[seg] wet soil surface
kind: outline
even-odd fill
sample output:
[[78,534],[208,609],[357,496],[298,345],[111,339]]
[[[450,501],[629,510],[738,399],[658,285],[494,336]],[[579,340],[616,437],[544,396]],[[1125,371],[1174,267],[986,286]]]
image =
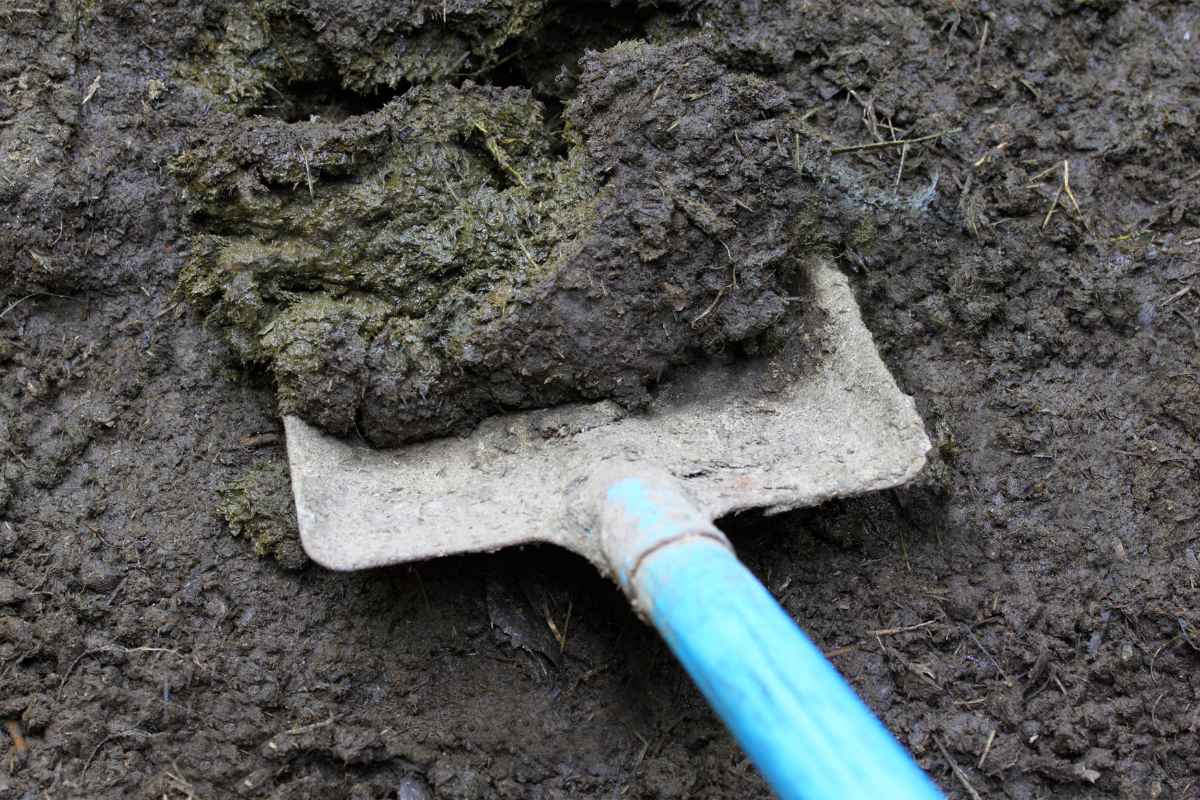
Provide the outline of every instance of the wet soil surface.
[[[765,109],[791,135],[765,142],[825,193],[815,243],[852,275],[868,322],[901,386],[916,397],[936,449],[915,486],[779,518],[729,520],[740,553],[946,791],[956,797],[1195,797],[1200,795],[1200,499],[1200,139],[1200,11],[1191,3],[1039,2],[837,4],[786,2],[572,4],[545,2],[162,4],[30,1],[0,4],[0,718],[4,725],[0,797],[711,798],[768,796],[765,788],[657,639],[583,561],[548,548],[448,560],[362,575],[330,575],[306,562],[293,537],[274,374],[189,301],[179,282],[200,233],[172,167],[214,118],[351,125],[413,89],[496,85],[540,103],[544,120],[562,120],[592,63],[619,75],[636,39],[675,66],[703,58],[716,86],[768,82],[786,107]],[[310,195],[307,181],[277,187],[282,205]],[[721,222],[694,205],[687,234]],[[686,246],[680,230],[663,225],[663,247]]]

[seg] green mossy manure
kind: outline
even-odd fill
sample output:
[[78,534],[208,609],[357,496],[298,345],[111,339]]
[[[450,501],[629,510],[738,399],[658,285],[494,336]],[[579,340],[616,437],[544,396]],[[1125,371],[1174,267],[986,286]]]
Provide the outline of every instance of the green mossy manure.
[[760,77],[726,70],[693,38],[666,44],[627,42],[583,57],[577,90],[559,119],[525,88],[437,82],[416,86],[376,111],[340,119],[287,120],[218,112],[173,163],[196,234],[180,287],[222,329],[242,360],[267,366],[275,378],[281,412],[295,413],[337,435],[356,430],[383,447],[464,430],[492,412],[608,397],[633,408],[649,402],[648,389],[674,366],[701,358],[776,350],[801,324],[788,307],[803,290],[805,263],[821,245],[814,162],[819,159],[782,90]]
[[252,542],[256,555],[262,558],[272,557],[287,568],[296,570],[309,562],[299,545],[294,506],[288,491],[289,475],[286,462],[262,460],[254,464],[236,478],[223,484],[218,490],[220,500],[219,509],[234,535],[245,537]]

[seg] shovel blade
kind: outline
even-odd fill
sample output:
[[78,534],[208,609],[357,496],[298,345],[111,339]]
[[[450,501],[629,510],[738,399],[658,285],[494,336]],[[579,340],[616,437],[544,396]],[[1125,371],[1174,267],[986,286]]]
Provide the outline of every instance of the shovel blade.
[[649,412],[629,413],[610,401],[498,416],[484,421],[470,436],[429,441],[394,450],[375,450],[326,435],[296,417],[285,417],[289,461],[303,547],[315,561],[334,570],[353,570],[469,552],[484,552],[531,542],[550,542],[575,550],[605,569],[581,489],[595,469],[608,459],[653,462],[681,479],[700,507],[713,518],[752,508],[782,511],[902,484],[920,472],[930,445],[912,399],[900,391],[880,358],[843,274],[822,264],[811,274],[811,301],[820,321],[819,341],[782,355],[728,366],[708,364],[682,370],[659,389]]

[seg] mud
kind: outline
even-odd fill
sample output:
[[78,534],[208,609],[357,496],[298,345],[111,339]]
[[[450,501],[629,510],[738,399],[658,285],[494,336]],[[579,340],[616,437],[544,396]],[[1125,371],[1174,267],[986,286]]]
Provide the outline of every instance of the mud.
[[577,86],[552,130],[546,106],[526,89],[435,83],[411,89],[382,109],[335,123],[215,114],[188,137],[188,148],[170,164],[185,187],[184,204],[199,231],[181,285],[214,327],[223,327],[244,361],[264,365],[275,378],[281,412],[298,414],[338,435],[355,431],[382,446],[461,431],[498,411],[612,397],[629,407],[646,406],[650,389],[674,366],[702,357],[759,356],[800,335],[802,315],[788,306],[803,301],[805,265],[841,242],[824,238],[820,184],[829,185],[828,159],[813,146],[779,85],[722,68],[699,37],[668,44],[622,43],[582,58]]
[[[0,5],[0,720],[0,797],[724,797],[766,797],[760,781],[653,634],[630,615],[616,591],[575,558],[543,548],[343,577],[257,555],[284,554],[287,505],[271,334],[228,323],[220,280],[193,306],[208,236],[272,259],[299,241],[282,222],[325,219],[318,208],[408,151],[390,145],[434,84],[449,98],[488,96],[490,108],[539,108],[546,160],[618,165],[609,173],[580,173],[604,192],[651,198],[612,132],[657,132],[666,117],[628,93],[656,69],[680,68],[660,92],[685,119],[638,145],[656,159],[676,153],[689,124],[715,120],[735,146],[759,126],[780,134],[729,165],[763,170],[762,202],[726,214],[722,191],[681,193],[661,234],[667,265],[692,248],[714,268],[685,290],[698,314],[720,293],[728,262],[752,292],[740,268],[777,219],[804,223],[779,241],[815,239],[852,275],[868,322],[901,385],[915,396],[936,444],[933,463],[914,487],[779,518],[729,520],[739,552],[952,797],[1192,798],[1200,787],[1198,541],[1200,151],[1196,143],[1200,16],[1190,3],[822,3],[598,4],[573,17],[564,3],[338,4],[234,4],[30,3]],[[204,148],[248,177],[276,164],[287,181],[230,199],[255,214],[227,230],[195,213],[171,166]],[[270,272],[246,301],[265,321],[302,313],[305,294],[343,305],[370,298]],[[521,187],[480,137],[440,143],[515,204]],[[340,136],[363,161],[350,175],[320,161],[310,195],[299,144],[312,166]],[[818,199],[811,216],[771,211],[774,190]],[[736,233],[704,231],[694,197],[739,223]],[[292,148],[278,157],[235,149],[257,135]],[[322,315],[295,319],[323,341]],[[656,240],[631,224],[623,246]],[[724,89],[694,101],[691,80]],[[461,275],[436,283],[435,294],[460,291]],[[710,187],[731,186],[736,174],[704,176]],[[182,184],[221,185],[186,169]]]
[[288,469],[286,461],[260,461],[237,478],[218,488],[221,515],[225,518],[231,534],[251,539],[256,556],[275,558],[285,568],[298,568],[304,566],[307,560],[296,536],[297,525],[295,507],[288,492],[280,489],[288,483]]

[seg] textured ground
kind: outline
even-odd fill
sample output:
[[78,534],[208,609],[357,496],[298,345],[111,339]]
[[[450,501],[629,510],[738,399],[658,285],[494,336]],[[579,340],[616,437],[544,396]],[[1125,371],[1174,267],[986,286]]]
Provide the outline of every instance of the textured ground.
[[[561,13],[566,4],[493,3],[546,16],[547,27],[489,37],[488,3],[446,3],[455,34],[436,59],[379,63],[371,52],[417,53],[429,43],[387,14],[418,14],[422,4],[344,4],[346,25],[328,26],[329,10],[317,4],[256,4],[267,20],[300,16],[317,35],[312,52],[287,52],[309,83],[281,90],[283,120],[312,112],[311,97],[348,116],[378,109],[371,87],[403,92],[402,71],[467,58],[476,77],[528,88],[552,111],[574,84],[534,57],[505,59],[523,37],[568,37],[598,49],[622,38],[705,35],[724,69],[772,81],[804,123],[800,140],[852,176],[827,213],[868,320],[898,381],[916,397],[937,449],[918,486],[769,521],[733,522],[739,551],[935,778],[955,797],[1195,797],[1200,787],[1199,451],[1200,423],[1200,147],[1194,134],[1200,109],[1200,12],[1191,3],[996,2],[980,6],[941,2],[847,4],[727,2],[587,7],[590,23]],[[712,798],[766,796],[765,789],[654,636],[626,611],[614,590],[573,557],[547,549],[451,560],[367,575],[333,576],[305,564],[289,535],[280,430],[270,374],[241,366],[225,339],[176,293],[192,234],[170,165],[206,114],[264,101],[252,92],[280,66],[265,56],[254,73],[227,72],[228,52],[256,48],[244,19],[221,4],[29,3],[0,4],[0,720],[7,722],[0,797],[29,797]],[[421,26],[438,26],[442,4],[430,4]],[[852,206],[869,222],[843,230]]]

